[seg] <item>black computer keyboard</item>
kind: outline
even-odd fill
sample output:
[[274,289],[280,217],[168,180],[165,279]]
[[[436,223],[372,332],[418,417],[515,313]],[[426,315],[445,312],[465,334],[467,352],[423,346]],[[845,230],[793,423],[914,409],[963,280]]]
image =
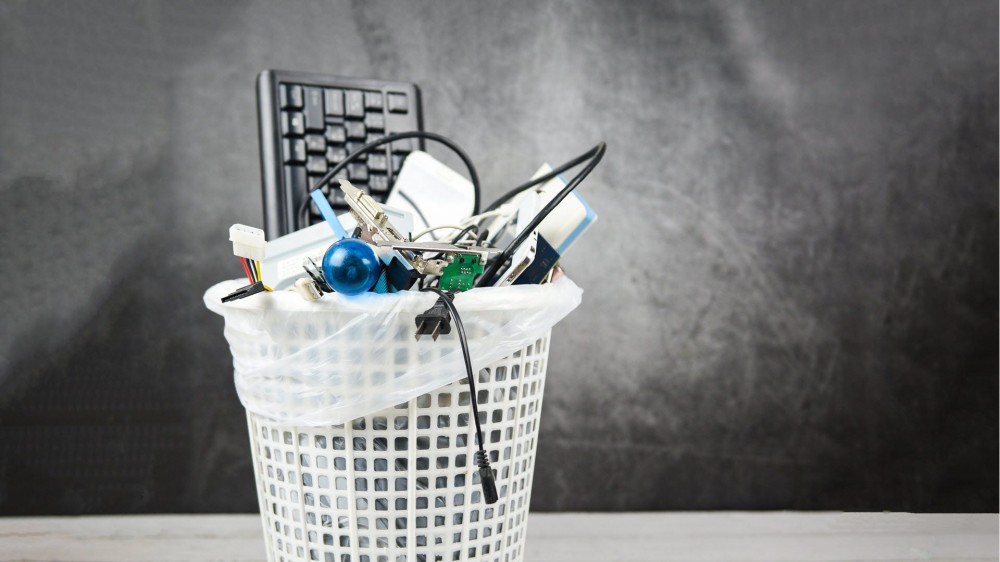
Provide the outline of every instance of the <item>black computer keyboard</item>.
[[[339,77],[307,73],[269,70],[259,74],[257,86],[265,228],[269,240],[323,220],[311,201],[307,213],[301,216],[299,211],[313,185],[332,167],[361,145],[393,132],[422,130],[420,91],[415,84]],[[334,180],[334,185],[322,188],[337,213],[348,210],[335,179],[346,178],[381,202],[385,201],[405,155],[423,145],[416,139],[406,139],[373,151],[347,166]]]

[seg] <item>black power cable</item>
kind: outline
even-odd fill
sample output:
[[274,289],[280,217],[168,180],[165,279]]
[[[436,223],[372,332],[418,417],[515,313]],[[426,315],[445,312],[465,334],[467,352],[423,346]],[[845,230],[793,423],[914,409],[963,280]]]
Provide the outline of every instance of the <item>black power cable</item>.
[[[473,215],[478,214],[480,205],[481,189],[479,178],[475,167],[468,155],[453,141],[439,134],[421,131],[411,131],[407,132],[394,133],[365,144],[347,155],[345,159],[332,168],[309,189],[298,210],[297,217],[303,224],[307,224],[306,215],[311,199],[308,194],[324,186],[339,172],[356,159],[374,148],[400,140],[412,138],[422,138],[438,142],[448,147],[462,160],[468,171],[474,192]],[[418,213],[419,209],[414,206]]]
[[[492,282],[493,278],[501,266],[512,257],[516,250],[562,201],[569,194],[586,178],[602,159],[606,151],[606,146],[605,142],[601,142],[584,155],[573,160],[577,164],[587,159],[583,156],[588,156],[590,160],[584,168],[568,182],[566,186],[538,212],[532,220],[511,242],[497,257],[492,258],[489,266],[478,280],[475,286],[480,287]],[[545,181],[546,177],[553,177],[561,172],[554,171],[533,181],[538,182]],[[518,193],[513,190],[503,197],[511,198]],[[518,191],[531,187],[532,182],[523,186],[519,186]],[[572,167],[568,164],[556,170]]]
[[489,456],[486,450],[477,403],[477,394],[475,388],[475,378],[470,355],[467,336],[460,316],[448,293],[434,287],[423,288],[422,291],[435,293],[448,309],[451,315],[458,333],[464,359],[471,396],[471,406],[475,424],[478,449],[475,455],[475,460],[478,467],[485,501],[488,505],[495,503],[499,500],[496,487],[495,476],[490,465]]
[[529,181],[514,188],[503,195],[493,202],[484,212],[492,211],[527,189],[545,182],[593,157],[599,147],[595,147],[585,153],[561,165],[550,172]]

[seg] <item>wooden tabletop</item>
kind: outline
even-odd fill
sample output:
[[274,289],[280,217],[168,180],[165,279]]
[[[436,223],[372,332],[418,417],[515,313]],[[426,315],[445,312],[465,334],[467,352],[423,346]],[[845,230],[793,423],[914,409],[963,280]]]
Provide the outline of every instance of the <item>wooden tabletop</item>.
[[[529,562],[650,561],[927,561],[997,561],[1000,547],[997,514],[854,514],[779,512],[756,513],[734,512],[697,513],[551,514],[533,513],[530,518],[526,557]],[[260,521],[256,515],[157,515],[135,516],[0,518],[0,561],[185,561],[265,561]]]

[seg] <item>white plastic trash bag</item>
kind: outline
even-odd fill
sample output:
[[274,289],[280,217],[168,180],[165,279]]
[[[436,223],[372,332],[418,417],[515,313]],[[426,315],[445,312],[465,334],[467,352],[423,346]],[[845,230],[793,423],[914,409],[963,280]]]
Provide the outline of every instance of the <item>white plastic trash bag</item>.
[[[351,297],[331,293],[316,302],[307,302],[290,290],[265,293],[224,304],[220,299],[246,283],[234,279],[213,286],[203,295],[207,308],[225,317],[225,333],[234,359],[235,383],[240,400],[249,411],[280,423],[311,426],[340,425],[363,415],[397,405],[467,376],[456,329],[434,341],[429,335],[415,340],[415,317],[430,308],[438,298],[434,293],[407,291],[391,294],[368,293]],[[533,343],[580,304],[583,291],[565,275],[553,283],[478,289],[458,294],[454,301],[467,332],[473,368],[477,370]]]

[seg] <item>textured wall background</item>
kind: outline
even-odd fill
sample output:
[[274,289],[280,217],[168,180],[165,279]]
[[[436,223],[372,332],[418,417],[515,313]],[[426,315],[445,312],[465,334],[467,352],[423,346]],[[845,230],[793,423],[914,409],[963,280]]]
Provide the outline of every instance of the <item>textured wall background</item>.
[[543,160],[560,162],[605,139],[609,156],[582,189],[601,219],[564,262],[585,293],[585,304],[555,333],[532,506],[545,510],[707,509],[996,510],[998,461],[998,10],[996,2],[802,2],[774,3],[562,2],[142,3],[0,2],[0,311],[0,514],[256,510],[245,422],[235,394],[221,320],[202,308],[201,292],[221,278],[237,276],[226,237],[230,223],[261,223],[254,80],[260,69],[279,68],[411,80],[423,87],[426,128],[459,140],[476,160],[490,199],[529,176]]

